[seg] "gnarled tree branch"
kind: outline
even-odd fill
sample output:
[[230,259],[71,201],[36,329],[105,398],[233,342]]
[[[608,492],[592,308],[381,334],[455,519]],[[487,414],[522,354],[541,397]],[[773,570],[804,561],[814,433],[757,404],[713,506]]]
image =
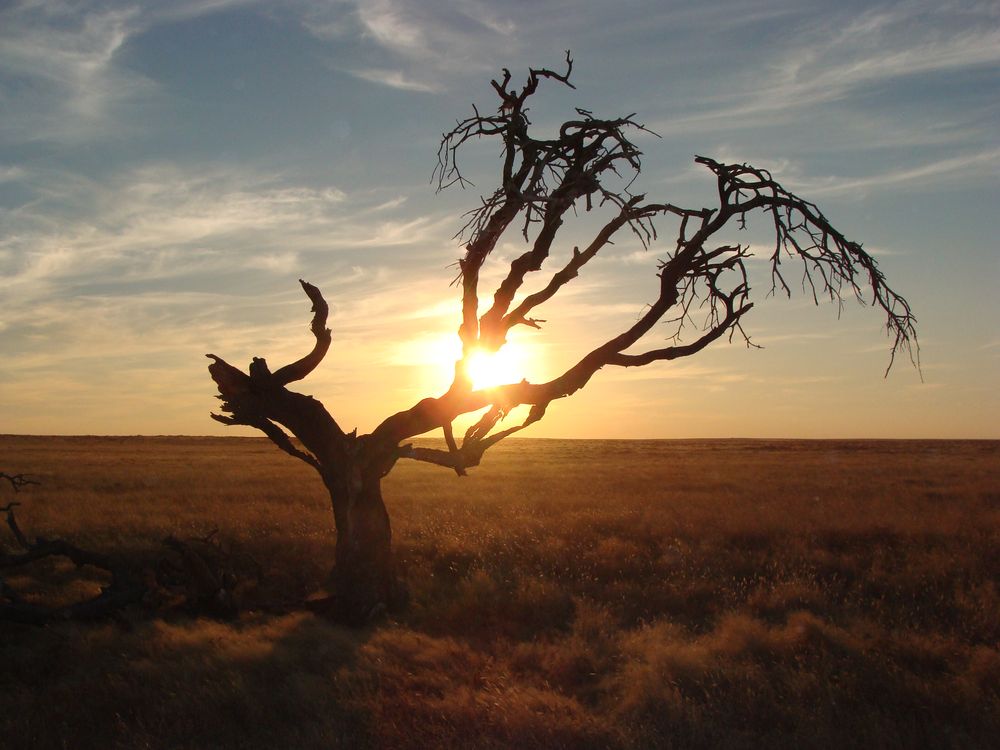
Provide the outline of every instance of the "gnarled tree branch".
[[[227,425],[245,425],[261,430],[282,450],[320,470],[323,462],[339,460],[347,449],[348,437],[321,403],[312,397],[288,391],[285,387],[288,383],[303,378],[321,362],[331,344],[331,332],[327,327],[328,305],[318,288],[304,281],[299,281],[313,304],[311,330],[317,340],[311,352],[299,360],[271,374],[264,359],[254,358],[245,374],[214,354],[205,355],[213,361],[208,370],[219,389],[223,414],[211,414],[213,419]],[[293,444],[291,437],[277,425],[283,425],[304,445],[304,450]]]
[[312,309],[314,315],[311,325],[311,330],[316,339],[313,350],[308,354],[299,360],[281,368],[272,375],[275,384],[283,386],[295,381],[303,379],[316,368],[325,356],[332,342],[331,330],[326,325],[329,309],[327,303],[318,289],[314,286],[300,279],[301,286],[313,304]]
[[[407,439],[450,423],[460,415],[489,407],[460,448],[442,452],[413,448],[402,455],[451,467],[460,460],[464,469],[477,463],[493,429],[516,405],[530,404],[539,410],[536,422],[547,405],[584,387],[598,370],[607,365],[633,367],[691,356],[718,339],[738,333],[751,345],[741,322],[753,306],[746,264],[750,248],[725,243],[709,249],[709,241],[730,224],[745,228],[748,215],[756,211],[770,219],[776,234],[776,248],[770,259],[775,287],[791,293],[782,273],[781,260],[795,259],[802,264],[803,284],[818,303],[821,295],[840,303],[845,288],[862,300],[865,287],[871,290],[872,304],[884,311],[893,343],[890,362],[902,347],[917,355],[915,320],[907,301],[888,286],[874,259],[833,227],[816,206],[786,190],[766,171],[744,164],[725,164],[699,156],[696,160],[717,175],[718,206],[686,209],[671,203],[644,203],[644,196],[632,196],[628,187],[641,169],[640,152],[625,133],[644,130],[632,117],[600,120],[584,109],[559,129],[557,138],[543,139],[530,136],[525,102],[536,91],[539,78],[533,75],[523,89],[511,91],[508,70],[501,81],[492,83],[502,101],[497,113],[482,115],[478,110],[442,138],[437,175],[440,189],[456,182],[466,185],[456,161],[459,148],[474,138],[499,138],[505,156],[500,187],[476,209],[458,235],[467,239],[467,252],[459,267],[463,286],[462,359],[456,366],[456,378],[448,392],[390,416],[374,432],[393,442]],[[591,351],[557,377],[538,385],[523,381],[478,391],[462,376],[464,360],[475,350],[497,351],[513,326],[541,327],[531,312],[557,294],[626,225],[646,247],[658,238],[653,218],[670,216],[679,221],[673,252],[660,263],[658,293],[633,324]],[[583,251],[577,247],[543,288],[516,299],[529,273],[540,270],[552,251],[554,239],[568,211],[582,201],[585,210],[593,209],[592,195],[618,208]],[[493,305],[477,319],[480,271],[500,236],[520,213],[524,235],[537,226],[530,250],[515,258],[493,296]],[[673,344],[636,353],[628,352],[662,322],[674,323]],[[616,190],[604,184],[608,175],[621,176],[622,167],[630,170],[623,188]],[[688,325],[702,329],[695,341],[682,345],[678,339]],[[563,77],[549,76],[568,84],[569,69]]]
[[[472,185],[459,168],[458,155],[470,142],[489,138],[501,146],[502,160],[497,188],[482,196],[456,235],[465,248],[458,262],[461,304],[458,334],[463,349],[448,390],[387,416],[369,435],[345,434],[317,400],[287,391],[286,384],[304,377],[320,363],[330,346],[326,304],[317,288],[302,282],[313,304],[315,346],[310,354],[272,374],[263,359],[254,359],[246,374],[212,355],[211,375],[218,385],[225,415],[212,415],[221,423],[249,425],[261,430],[284,451],[317,468],[330,491],[338,530],[338,581],[360,622],[385,603],[390,591],[389,526],[378,483],[400,457],[447,467],[462,475],[479,463],[488,449],[543,418],[550,404],[583,388],[605,366],[635,367],[692,356],[722,338],[738,335],[751,346],[743,321],[754,306],[746,263],[751,249],[719,238],[728,227],[745,228],[749,214],[758,213],[772,223],[777,241],[770,259],[773,289],[791,293],[782,265],[790,261],[801,265],[803,289],[817,302],[824,297],[839,303],[849,294],[882,310],[893,341],[890,368],[897,352],[905,348],[918,365],[915,319],[907,301],[890,287],[874,259],[857,244],[847,240],[813,204],[784,189],[766,170],[699,157],[695,160],[716,175],[717,193],[714,206],[685,208],[672,202],[650,202],[630,189],[641,171],[641,151],[632,139],[650,132],[631,115],[604,119],[583,108],[546,137],[535,134],[527,104],[544,79],[569,86],[573,63],[567,52],[565,72],[533,67],[522,87],[513,86],[510,71],[490,83],[499,100],[497,109],[479,109],[442,135],[433,179],[439,188]],[[614,335],[589,349],[571,366],[546,382],[519,381],[488,388],[478,387],[469,370],[472,355],[499,351],[516,325],[538,330],[545,321],[535,316],[627,228],[645,250],[660,240],[655,222],[676,222],[676,237],[661,258],[647,304]],[[518,227],[527,247],[498,271],[499,283],[493,291],[480,288],[486,264],[495,261],[494,250],[512,227]],[[560,248],[559,232],[578,211],[603,213],[589,244]],[[447,450],[414,446],[406,441],[441,428]],[[455,419],[483,410],[459,443],[454,434]],[[548,263],[556,265],[548,280],[532,290],[528,281]],[[528,416],[518,425],[501,424],[514,408],[529,405]],[[667,346],[649,343],[652,333],[667,323]],[[682,343],[681,333],[698,331],[693,341]]]

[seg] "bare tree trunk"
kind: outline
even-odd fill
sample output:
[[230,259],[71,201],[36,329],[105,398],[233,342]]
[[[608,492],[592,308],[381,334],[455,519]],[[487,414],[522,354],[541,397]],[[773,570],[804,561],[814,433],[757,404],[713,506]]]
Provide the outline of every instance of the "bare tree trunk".
[[332,576],[333,593],[331,614],[351,624],[362,624],[401,604],[405,596],[402,583],[397,580],[391,555],[391,526],[381,493],[381,475],[377,472],[354,467],[347,478],[340,472],[326,480],[331,496],[337,531],[336,561]]

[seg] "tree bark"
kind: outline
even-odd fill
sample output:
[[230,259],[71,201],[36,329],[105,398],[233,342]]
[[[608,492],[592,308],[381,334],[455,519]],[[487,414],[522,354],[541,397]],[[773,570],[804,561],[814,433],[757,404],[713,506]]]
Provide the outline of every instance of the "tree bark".
[[391,526],[381,491],[381,475],[353,465],[346,477],[342,471],[325,480],[331,496],[337,531],[336,561],[332,576],[333,592],[331,614],[352,624],[362,624],[372,620],[401,603],[402,585],[396,578],[391,551]]

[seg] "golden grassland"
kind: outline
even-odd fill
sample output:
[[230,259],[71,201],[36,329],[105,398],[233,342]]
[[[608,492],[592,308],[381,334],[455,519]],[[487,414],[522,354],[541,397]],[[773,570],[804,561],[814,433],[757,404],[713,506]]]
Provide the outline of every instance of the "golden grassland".
[[[1000,726],[1000,443],[964,441],[509,441],[490,452],[483,466],[462,480],[437,467],[401,463],[386,483],[396,551],[412,591],[409,610],[371,629],[349,631],[308,614],[248,613],[231,622],[176,617],[36,628],[0,624],[0,746],[41,748],[394,747],[699,748],[996,747]],[[299,596],[321,587],[333,556],[332,518],[321,483],[309,469],[261,440],[197,438],[52,438],[0,436],[0,469],[31,474],[43,483],[20,492],[19,520],[26,533],[65,537],[82,546],[146,555],[168,534],[201,536],[212,530],[266,564],[261,597]]]

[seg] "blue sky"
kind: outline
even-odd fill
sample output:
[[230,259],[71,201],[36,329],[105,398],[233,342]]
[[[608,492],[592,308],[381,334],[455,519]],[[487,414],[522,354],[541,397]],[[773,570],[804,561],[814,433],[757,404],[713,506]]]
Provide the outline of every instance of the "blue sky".
[[[436,194],[430,182],[439,136],[477,103],[495,107],[488,81],[507,66],[518,80],[530,66],[558,67],[567,48],[573,50],[575,91],[546,85],[532,110],[541,131],[572,115],[576,105],[606,116],[631,113],[663,137],[638,139],[645,153],[641,185],[649,197],[695,207],[710,204],[714,181],[691,161],[695,153],[769,168],[788,188],[818,203],[834,224],[873,253],[919,316],[924,380],[903,361],[883,380],[889,350],[878,315],[868,308],[814,306],[802,295],[767,300],[764,278],[753,289],[757,305],[745,323],[762,350],[718,343],[695,358],[628,371],[604,370],[583,393],[557,405],[526,435],[603,437],[768,436],[807,437],[1000,437],[1000,262],[993,220],[1000,201],[1000,10],[995,2],[838,3],[818,2],[519,2],[356,0],[340,2],[192,0],[188,2],[0,2],[0,433],[203,434],[223,431],[206,416],[215,404],[203,354],[210,351],[242,365],[258,354],[277,365],[308,348],[308,306],[296,281],[300,276],[320,286],[331,304],[335,348],[302,388],[323,400],[343,425],[369,430],[384,416],[446,386],[460,303],[452,280],[460,215],[496,185],[496,145],[474,145],[463,162],[477,187]],[[634,319],[655,295],[656,258],[670,249],[674,227],[663,220],[664,246],[646,251],[625,237],[545,310],[549,325],[513,341],[529,380],[551,376]],[[514,236],[498,249],[493,274],[521,248]],[[766,250],[763,218],[740,240]],[[585,218],[565,231],[565,249],[586,235]]]

